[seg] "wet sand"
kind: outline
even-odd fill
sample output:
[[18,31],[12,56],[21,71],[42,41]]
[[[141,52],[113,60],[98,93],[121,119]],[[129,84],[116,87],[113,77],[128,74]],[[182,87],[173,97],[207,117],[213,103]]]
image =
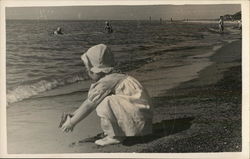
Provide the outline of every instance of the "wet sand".
[[[79,106],[86,96],[89,85],[89,81],[84,81],[68,86],[60,88],[41,94],[39,98],[35,98],[12,104],[7,110],[8,136],[8,153],[75,153],[98,152],[206,152],[229,151],[240,151],[241,149],[241,84],[241,40],[227,45],[220,49],[214,54],[205,51],[201,56],[200,50],[191,49],[182,51],[187,56],[180,61],[171,61],[171,56],[182,56],[176,51],[172,53],[157,55],[153,61],[131,71],[127,72],[142,82],[148,90],[151,96],[155,107],[154,126],[154,132],[151,136],[136,138],[127,138],[124,143],[115,146],[97,147],[94,143],[88,142],[78,142],[87,137],[94,136],[101,132],[98,118],[94,112],[88,117],[75,127],[74,132],[68,134],[62,133],[58,127],[60,117],[62,112],[73,111]],[[52,94],[62,94],[55,96],[49,96]],[[18,116],[15,112],[19,112]]]

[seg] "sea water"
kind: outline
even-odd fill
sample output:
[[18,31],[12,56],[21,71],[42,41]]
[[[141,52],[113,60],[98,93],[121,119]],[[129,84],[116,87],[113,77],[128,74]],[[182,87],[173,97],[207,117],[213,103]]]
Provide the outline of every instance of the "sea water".
[[[168,22],[161,23],[157,21],[111,21],[114,32],[110,34],[104,32],[104,21],[58,21],[36,20],[7,20],[6,25],[6,70],[7,102],[12,103],[33,97],[41,93],[60,87],[78,82],[84,80],[88,80],[88,76],[85,72],[83,63],[80,57],[89,48],[94,45],[102,43],[106,44],[110,47],[114,54],[118,68],[125,72],[139,67],[153,60],[154,56],[160,53],[167,54],[170,52],[203,47],[211,47],[220,45],[226,41],[229,42],[238,38],[234,33],[228,32],[223,35],[209,31],[209,28],[217,28],[217,24],[199,23],[186,23],[178,22],[174,23]],[[63,35],[53,35],[53,31],[58,27],[62,27]]]

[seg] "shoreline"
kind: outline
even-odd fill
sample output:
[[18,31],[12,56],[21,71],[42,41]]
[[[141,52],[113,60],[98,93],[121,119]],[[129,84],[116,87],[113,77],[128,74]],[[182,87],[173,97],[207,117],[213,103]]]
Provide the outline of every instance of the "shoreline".
[[[239,55],[233,58],[232,57],[234,53],[240,52],[241,48],[241,41],[237,41],[223,47],[215,54],[210,59],[215,63],[199,72],[199,78],[186,82],[168,92],[167,96],[170,101],[172,96],[175,99],[170,104],[173,102],[176,106],[175,110],[181,115],[173,114],[171,118],[183,118],[181,111],[184,115],[184,119],[190,124],[190,128],[175,135],[169,137],[172,143],[168,144],[168,137],[157,142],[148,149],[141,150],[144,152],[146,151],[153,152],[225,152],[241,151],[241,127],[236,125],[241,123],[240,109],[241,97],[241,83],[240,85],[241,78],[236,79],[242,75],[237,71],[242,69],[239,61],[231,65],[222,63],[230,59],[231,61],[239,60]],[[228,80],[236,85],[235,87],[229,85]],[[228,56],[227,60],[221,59],[221,56]],[[223,107],[226,107],[227,110],[232,110],[232,112],[226,112]],[[187,105],[188,109],[182,109],[183,105]],[[233,95],[237,99],[230,99]],[[231,53],[231,60],[229,55],[226,55],[230,52]],[[233,79],[232,82],[227,76]],[[234,138],[227,138],[234,135]],[[231,104],[232,101],[237,104]],[[190,147],[186,147],[185,145],[190,145]],[[233,127],[228,126],[233,124]],[[229,141],[233,139],[235,141]],[[217,143],[219,144],[214,147]],[[232,88],[225,88],[230,87]]]
[[[158,106],[155,113],[159,119],[154,125],[155,129],[155,136],[148,136],[147,139],[137,138],[128,139],[123,145],[115,146],[109,146],[97,149],[101,152],[165,152],[237,152],[241,151],[241,87],[241,57],[239,53],[241,49],[241,39],[223,47],[215,54],[210,57],[210,58],[214,63],[199,72],[199,77],[195,79],[185,82],[174,88],[166,92],[165,96],[152,99]],[[230,60],[233,64],[227,64]],[[221,55],[226,58],[222,60]],[[135,139],[140,141],[135,142]]]
[[[238,40],[221,48],[218,52],[209,58],[215,63],[199,72],[199,78],[183,83],[179,86],[173,89],[166,94],[169,99],[172,97],[176,98],[174,100],[177,107],[181,104],[187,105],[190,110],[184,110],[180,109],[179,114],[181,111],[185,114],[185,118],[190,120],[190,126],[189,130],[181,132],[177,135],[172,137],[172,144],[167,144],[168,140],[166,137],[164,145],[164,139],[148,149],[144,149],[142,152],[186,152],[241,152],[241,138],[242,140],[241,131],[241,111],[242,107],[241,102],[242,95],[241,88],[242,87],[241,82],[241,40]],[[186,147],[185,145],[190,145],[190,147]],[[173,116],[178,119],[177,115]],[[182,135],[182,137],[177,137]]]
[[[182,21],[186,23],[187,23],[191,22],[189,23],[205,23],[203,24],[209,23],[214,24],[218,24],[218,20],[213,20],[215,21],[209,20],[190,20],[188,21]],[[239,24],[239,22],[238,21],[240,20],[234,20],[236,21],[224,21],[224,24]]]
[[[204,35],[198,35],[198,39],[189,41],[189,40],[182,42],[178,42],[178,45],[174,44],[169,45],[165,47],[164,46],[158,47],[151,53],[146,51],[145,58],[143,53],[140,58],[136,59],[131,62],[123,62],[119,63],[118,68],[121,64],[121,69],[126,72],[130,72],[145,64],[151,63],[155,59],[150,56],[162,56],[164,52],[168,52],[166,53],[173,52],[180,53],[184,52],[185,53],[189,51],[186,50],[195,50],[195,48],[205,47],[209,47],[212,45],[207,44],[206,35],[209,39],[213,36],[219,36],[216,40],[226,38],[224,37],[214,30],[210,29],[205,31]],[[65,87],[66,85],[70,85],[75,82],[77,78],[82,78],[87,79],[84,77],[74,77],[73,79],[69,79],[69,81],[75,81],[67,83],[68,79],[64,77],[62,81],[58,80],[61,78],[49,78],[44,80],[40,80],[38,83],[34,82],[27,82],[27,84],[22,84],[17,87],[12,88],[7,90],[7,100],[8,104],[10,104],[31,98],[35,98],[43,95],[49,92],[53,92],[54,88],[56,91],[60,87]],[[226,33],[228,37],[228,34],[232,34],[238,35],[240,32],[232,28],[228,27]],[[208,50],[200,50],[200,54]],[[226,39],[235,39],[235,37],[230,37]],[[146,50],[148,46],[144,46],[145,48],[141,50]],[[180,63],[179,65],[185,65],[185,63],[183,64]],[[189,52],[187,56],[191,55]],[[202,40],[201,44],[198,43]],[[191,35],[185,35],[188,37]],[[174,67],[171,64],[170,67]],[[175,54],[171,56],[176,56]],[[65,93],[70,93],[69,91]],[[139,47],[143,47],[139,45]],[[186,79],[189,80],[191,79]]]
[[[170,150],[161,147],[169,147],[168,143],[182,142],[186,139],[195,135],[199,135],[199,130],[207,130],[206,126],[193,123],[196,119],[198,114],[196,108],[199,98],[189,102],[193,92],[199,92],[199,87],[203,87],[209,85],[214,85],[223,78],[222,74],[214,74],[219,66],[221,68],[219,72],[224,74],[228,69],[235,66],[237,62],[233,62],[232,64],[219,61],[222,57],[218,55],[225,55],[225,52],[234,50],[227,47],[239,47],[241,41],[236,41],[229,44],[223,45],[223,47],[207,57],[205,53],[195,60],[210,63],[206,67],[198,68],[198,71],[188,77],[185,76],[185,69],[194,71],[193,67],[181,69],[183,77],[176,76],[176,78],[183,78],[183,81],[176,85],[171,87],[165,86],[167,82],[172,80],[175,81],[175,79],[171,79],[156,82],[163,85],[162,91],[153,97],[153,101],[157,106],[155,110],[154,125],[155,128],[153,136],[147,136],[148,139],[142,138],[135,138],[129,139],[122,145],[113,145],[101,148],[97,147],[92,143],[77,143],[90,134],[94,135],[102,131],[95,125],[99,125],[99,120],[94,113],[80,123],[72,134],[63,134],[57,127],[61,113],[66,110],[73,110],[80,105],[86,92],[77,93],[64,96],[52,97],[53,100],[44,98],[38,98],[19,102],[16,110],[21,113],[17,116],[11,115],[11,110],[8,110],[8,122],[19,124],[21,129],[32,125],[31,129],[36,128],[35,132],[27,130],[22,134],[13,134],[14,130],[8,126],[8,136],[12,136],[12,142],[8,141],[8,147],[13,149],[8,149],[10,153],[24,153],[23,148],[30,153],[56,153],[60,152],[69,153],[96,152],[155,152],[159,149],[163,152],[182,152],[183,150],[176,151],[176,149]],[[133,74],[142,79],[145,76],[140,76],[141,69],[136,69],[130,72],[133,76]],[[83,81],[83,82],[75,84],[76,86],[83,85],[85,87],[89,87],[89,82]],[[199,54],[193,50],[188,50],[190,56],[199,56]],[[142,70],[146,70],[154,66],[154,64],[150,64],[142,66]],[[55,133],[45,138],[40,136],[51,131],[51,132]],[[152,86],[147,86],[153,88],[156,81],[149,77]],[[34,141],[25,141],[29,139],[29,135],[34,136]],[[67,89],[61,88],[66,92],[71,90],[71,86]],[[48,130],[44,130],[45,124],[48,124]],[[234,59],[237,57],[232,57],[230,58],[226,58],[226,60]],[[46,121],[42,119],[41,115],[46,117]],[[173,72],[169,72],[170,76],[174,76]],[[19,145],[24,143],[26,144],[18,148]],[[190,105],[184,104],[187,100]],[[34,119],[34,123],[31,122],[30,119]],[[207,75],[210,79],[212,76],[212,80],[208,80]],[[159,74],[163,76],[164,71]],[[14,141],[15,138],[21,141]],[[31,113],[25,111],[29,109]],[[42,123],[36,123],[36,121],[40,121]],[[191,105],[189,109],[185,108]],[[22,138],[25,134],[28,136]],[[49,93],[53,94],[54,90]],[[157,63],[155,64],[159,65],[162,63]],[[25,107],[29,104],[29,108]],[[177,126],[172,125],[177,123]],[[212,61],[208,60],[207,58],[211,59]],[[187,61],[192,63],[194,61]],[[88,130],[85,129],[87,125]],[[76,143],[75,146],[71,144]],[[203,60],[198,58],[204,58]],[[178,66],[176,69],[180,69]],[[39,143],[39,145],[33,145]],[[13,128],[18,129],[18,127]]]

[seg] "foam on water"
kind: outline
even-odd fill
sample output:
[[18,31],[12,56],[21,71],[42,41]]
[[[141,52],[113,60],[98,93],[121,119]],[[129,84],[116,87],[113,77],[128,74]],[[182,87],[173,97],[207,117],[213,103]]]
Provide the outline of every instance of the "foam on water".
[[[210,53],[217,51],[223,44],[223,42],[228,43],[240,37],[236,34],[228,34],[222,35],[209,32],[208,28],[218,26],[213,24],[176,23],[172,24],[168,23],[163,25],[156,22],[149,23],[146,21],[113,21],[112,24],[114,29],[114,33],[110,34],[103,33],[104,21],[28,21],[16,20],[7,22],[6,28],[7,32],[6,38],[7,42],[6,60],[7,64],[6,76],[7,86],[7,102],[11,103],[23,100],[55,88],[63,86],[87,79],[86,74],[83,74],[84,67],[80,57],[88,48],[96,44],[103,43],[109,45],[114,53],[119,68],[123,71],[129,71],[140,67],[155,60],[154,56],[158,56],[172,52],[196,49],[207,47],[214,46]],[[59,26],[63,29],[64,35],[56,36],[52,35],[53,31]],[[206,56],[201,54],[200,56]]]
[[29,84],[21,85],[17,87],[12,90],[9,90],[7,93],[7,102],[10,103],[11,103],[23,100],[36,95],[42,92],[43,92],[56,88],[60,86],[64,86],[65,85],[74,83],[80,81],[89,79],[87,77],[87,76],[74,75],[71,77],[63,79],[59,79],[43,80],[39,81],[35,83]]

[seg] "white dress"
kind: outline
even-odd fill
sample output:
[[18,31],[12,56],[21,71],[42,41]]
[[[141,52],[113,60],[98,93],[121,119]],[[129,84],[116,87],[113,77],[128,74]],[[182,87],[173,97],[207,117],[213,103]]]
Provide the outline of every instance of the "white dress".
[[[93,103],[96,107],[97,115],[103,120],[101,124],[103,129],[106,129],[111,135],[116,136],[139,136],[146,135],[152,133],[152,108],[150,104],[150,98],[147,92],[143,87],[137,80],[130,76],[118,73],[114,73],[107,75],[95,83],[91,85],[88,96],[88,100]],[[105,121],[111,124],[105,126],[103,122]]]

